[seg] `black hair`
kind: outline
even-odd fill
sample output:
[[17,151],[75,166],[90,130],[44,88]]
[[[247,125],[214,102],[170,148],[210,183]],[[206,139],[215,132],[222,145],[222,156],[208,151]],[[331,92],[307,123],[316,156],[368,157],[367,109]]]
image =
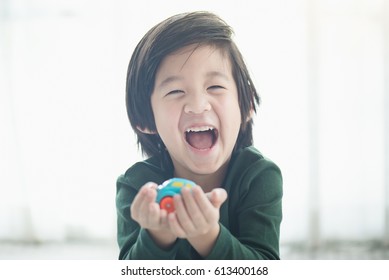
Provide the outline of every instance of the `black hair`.
[[149,30],[137,45],[130,60],[127,73],[126,94],[126,101],[127,113],[132,127],[137,135],[138,144],[141,148],[144,155],[162,157],[164,145],[158,134],[149,134],[139,131],[146,129],[150,131],[157,131],[151,104],[151,97],[154,87],[156,74],[160,64],[165,57],[177,50],[193,44],[210,45],[216,46],[226,53],[231,62],[232,72],[237,88],[242,122],[234,150],[253,145],[251,111],[255,112],[260,102],[260,98],[254,86],[242,56],[232,39],[233,31],[231,27],[219,17],[213,13],[200,11],[189,13],[179,14],[166,19]]

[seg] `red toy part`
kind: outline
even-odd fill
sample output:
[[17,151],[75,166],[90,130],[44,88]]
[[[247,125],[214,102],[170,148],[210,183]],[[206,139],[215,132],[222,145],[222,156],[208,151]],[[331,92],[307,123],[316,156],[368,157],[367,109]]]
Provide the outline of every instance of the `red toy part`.
[[165,196],[160,202],[160,207],[161,209],[165,209],[168,213],[174,212],[175,210],[173,199],[173,197],[169,196]]

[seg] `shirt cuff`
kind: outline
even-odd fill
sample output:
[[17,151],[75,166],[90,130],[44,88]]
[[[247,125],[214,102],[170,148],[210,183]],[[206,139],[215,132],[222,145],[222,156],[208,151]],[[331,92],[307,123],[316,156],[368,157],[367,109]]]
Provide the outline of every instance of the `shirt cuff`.
[[154,241],[149,234],[147,230],[142,228],[139,235],[138,240],[139,247],[142,251],[141,256],[142,254],[145,258],[146,259],[174,259],[176,255],[177,249],[176,243],[172,245],[173,246],[169,249],[163,249],[158,246]]
[[219,234],[213,247],[210,253],[205,259],[210,260],[219,260],[224,258],[226,247],[226,242],[230,237],[230,232],[220,223],[219,222],[220,228]]

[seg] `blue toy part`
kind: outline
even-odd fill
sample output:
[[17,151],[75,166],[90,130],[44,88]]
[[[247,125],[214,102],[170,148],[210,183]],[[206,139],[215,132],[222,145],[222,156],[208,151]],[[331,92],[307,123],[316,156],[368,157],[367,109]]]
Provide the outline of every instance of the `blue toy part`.
[[173,178],[166,181],[161,185],[158,186],[157,191],[157,196],[156,201],[160,206],[161,209],[165,209],[168,213],[173,212],[174,212],[175,208],[174,209],[173,197],[175,194],[179,194],[181,192],[182,188],[191,188],[195,186],[196,184],[192,181],[186,179],[180,178]]

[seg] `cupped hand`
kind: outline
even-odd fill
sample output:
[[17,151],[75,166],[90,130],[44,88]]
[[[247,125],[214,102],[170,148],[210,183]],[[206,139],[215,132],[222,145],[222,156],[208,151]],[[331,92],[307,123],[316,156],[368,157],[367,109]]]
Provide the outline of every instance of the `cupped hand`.
[[227,198],[227,194],[225,190],[220,188],[215,188],[209,193],[204,193],[201,187],[197,186],[190,190],[188,189],[183,189],[180,195],[174,195],[175,212],[169,214],[168,220],[171,231],[177,236],[181,238],[192,238],[205,235],[212,231],[219,230],[220,207]]
[[156,202],[157,190],[157,184],[150,182],[141,187],[138,193],[134,199],[131,208],[131,215],[132,219],[139,223],[142,228],[148,229],[159,230],[168,228],[167,217],[167,213],[165,210],[161,210],[159,206]]
[[156,244],[162,248],[169,248],[175,241],[177,237],[169,228],[167,218],[167,214],[166,210],[161,209],[157,202],[156,204],[157,189],[157,184],[153,183],[148,183],[141,187],[141,188],[136,196],[133,201],[131,208],[131,215],[132,219],[139,223],[142,228],[146,229]]

